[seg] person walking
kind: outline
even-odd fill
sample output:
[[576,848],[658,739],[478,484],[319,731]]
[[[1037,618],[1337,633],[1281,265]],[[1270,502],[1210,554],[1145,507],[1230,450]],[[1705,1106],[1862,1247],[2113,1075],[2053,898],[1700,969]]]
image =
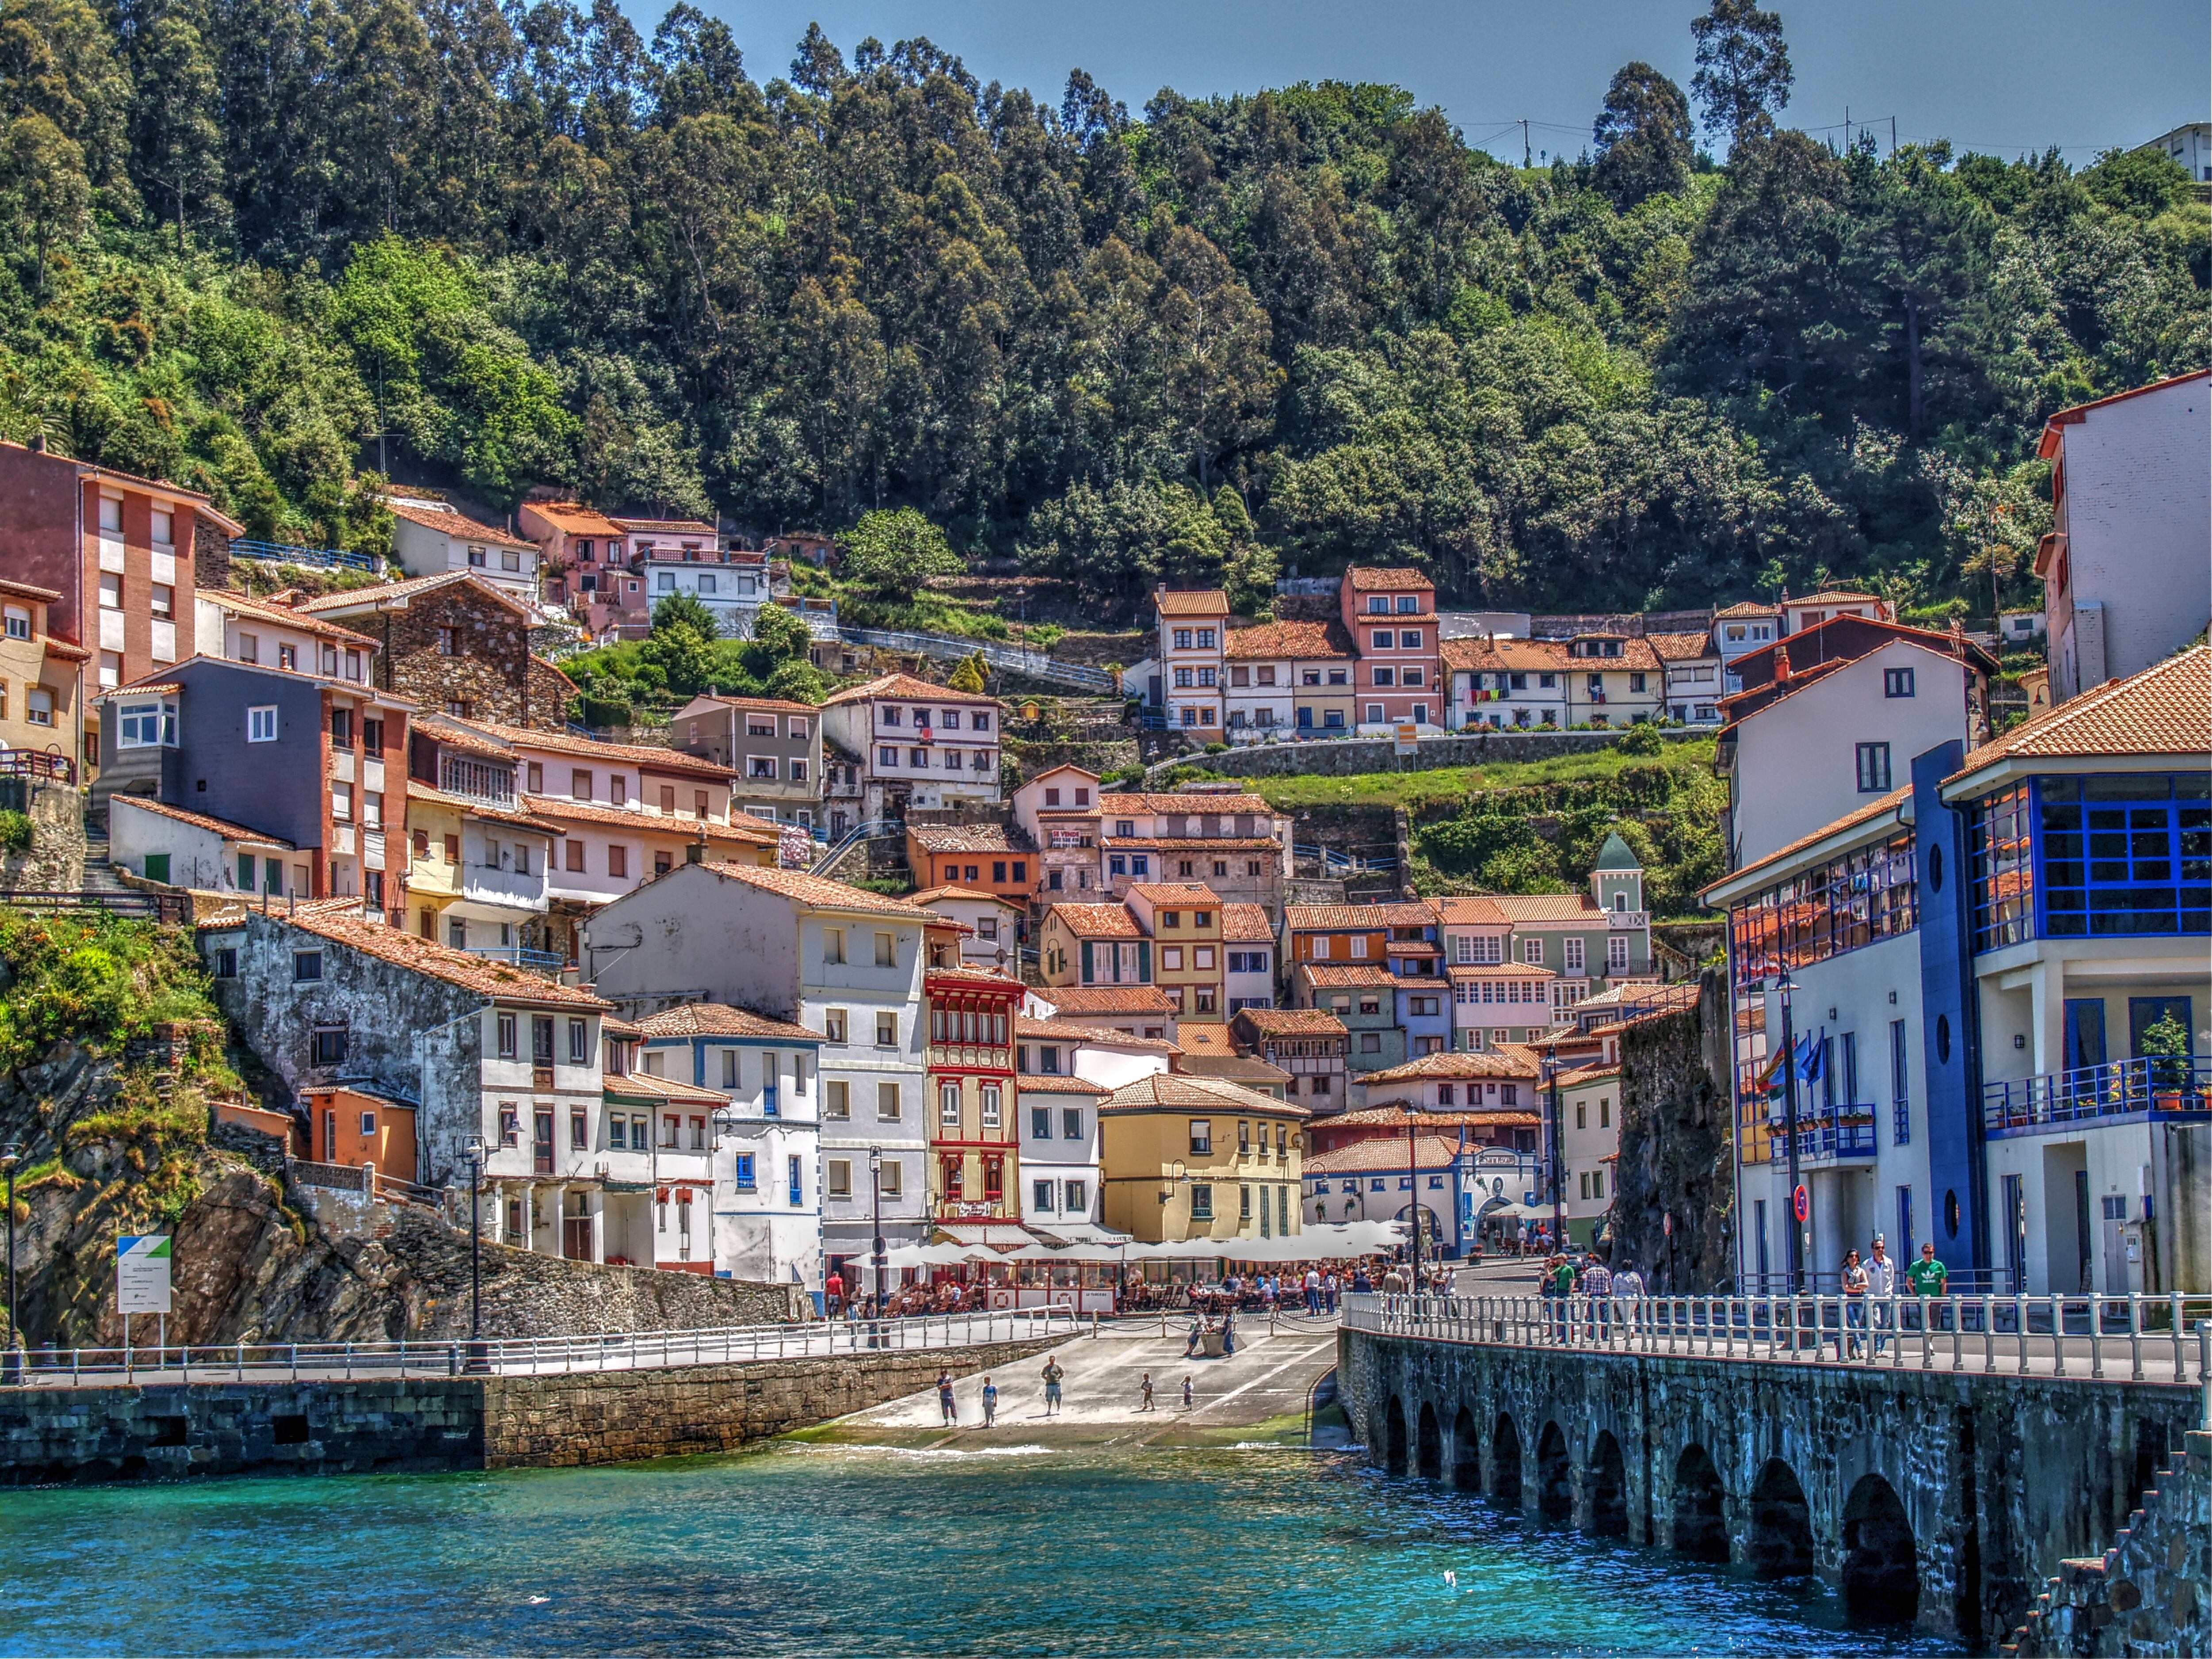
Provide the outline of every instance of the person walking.
[[996,1409],[998,1400],[998,1391],[992,1378],[987,1375],[984,1379],[981,1392],[981,1401],[984,1428],[994,1427]]
[[1601,1259],[1593,1257],[1583,1274],[1582,1289],[1590,1305],[1589,1334],[1595,1340],[1608,1340],[1610,1335],[1611,1298],[1613,1292],[1610,1272]]
[[1155,1411],[1154,1386],[1148,1372],[1145,1372],[1140,1382],[1141,1402],[1138,1410],[1147,1413]]
[[1556,1255],[1550,1259],[1547,1268],[1555,1303],[1555,1339],[1563,1346],[1570,1340],[1570,1303],[1576,1288],[1576,1273],[1571,1262],[1563,1255]]
[[1323,1276],[1322,1285],[1326,1311],[1333,1317],[1338,1311],[1338,1301],[1341,1287],[1340,1277],[1333,1268]]
[[[1947,1296],[1948,1267],[1936,1257],[1933,1241],[1922,1243],[1920,1257],[1905,1270],[1911,1293],[1923,1301],[1941,1299]],[[1921,1327],[1925,1340],[1925,1334],[1938,1328],[1939,1322],[1946,1325],[1940,1310],[1923,1305],[1921,1310]]]
[[1189,1411],[1194,1408],[1194,1395],[1193,1378],[1188,1373],[1182,1382],[1182,1390],[1183,1410]]
[[953,1383],[948,1370],[941,1370],[937,1382],[943,1426],[957,1426],[957,1407]]
[[833,1268],[825,1281],[825,1299],[827,1316],[833,1319],[842,1316],[845,1302],[845,1285],[842,1274]]
[[1317,1317],[1321,1312],[1322,1281],[1320,1272],[1310,1266],[1303,1278],[1305,1301],[1309,1317]]
[[1873,1353],[1877,1358],[1882,1353],[1894,1316],[1894,1299],[1897,1294],[1898,1277],[1895,1262],[1887,1255],[1885,1237],[1877,1232],[1872,1239],[1870,1258],[1864,1263],[1868,1283],[1868,1294],[1871,1307]]
[[1044,1388],[1046,1414],[1049,1418],[1057,1413],[1062,1404],[1062,1381],[1066,1373],[1055,1358],[1048,1358],[1042,1374]]
[[1863,1341],[1859,1334],[1866,1325],[1866,1298],[1869,1279],[1856,1248],[1846,1252],[1841,1273],[1844,1322],[1850,1358],[1859,1358],[1863,1352]]
[[1234,1308],[1224,1310],[1221,1328],[1222,1351],[1224,1358],[1235,1352]]

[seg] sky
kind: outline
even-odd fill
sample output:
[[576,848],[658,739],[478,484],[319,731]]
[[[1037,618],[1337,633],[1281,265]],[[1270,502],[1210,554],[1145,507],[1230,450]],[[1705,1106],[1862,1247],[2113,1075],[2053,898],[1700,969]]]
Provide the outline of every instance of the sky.
[[[1198,97],[1322,79],[1394,82],[1444,110],[1471,143],[1517,161],[1525,118],[1531,151],[1580,154],[1613,71],[1640,58],[1687,87],[1694,67],[1689,23],[1699,0],[1404,0],[1354,4],[1284,0],[696,0],[732,27],[756,81],[783,76],[808,21],[816,20],[846,53],[872,33],[887,44],[921,34],[961,58],[980,82],[1023,87],[1055,105],[1070,68],[1081,67],[1135,114],[1162,86]],[[2212,119],[2212,7],[2194,0],[1779,0],[1796,82],[1782,124],[1841,139],[1844,119],[1873,128],[1886,153],[1893,118],[1900,142],[1950,137],[1955,148],[2012,156],[2055,144],[2077,166],[2106,149],[2137,145],[2187,121]],[[664,6],[656,0],[624,0],[647,36]]]

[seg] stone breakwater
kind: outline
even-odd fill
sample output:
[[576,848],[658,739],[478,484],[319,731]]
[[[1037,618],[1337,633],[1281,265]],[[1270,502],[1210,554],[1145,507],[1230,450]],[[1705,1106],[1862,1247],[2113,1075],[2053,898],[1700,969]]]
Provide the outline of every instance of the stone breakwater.
[[0,1485],[88,1483],[290,1473],[356,1473],[586,1466],[731,1450],[926,1389],[943,1369],[957,1376],[1017,1362],[1067,1339],[1062,1336],[951,1348],[620,1371],[476,1377],[209,1382],[0,1390]]

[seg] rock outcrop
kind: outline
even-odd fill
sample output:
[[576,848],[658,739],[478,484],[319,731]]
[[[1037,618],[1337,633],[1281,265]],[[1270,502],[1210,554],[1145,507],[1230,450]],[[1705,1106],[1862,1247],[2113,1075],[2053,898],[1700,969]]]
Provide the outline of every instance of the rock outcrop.
[[1692,1010],[1632,1020],[1621,1034],[1622,1112],[1614,1200],[1610,1214],[1613,1261],[1636,1263],[1654,1290],[1696,1294],[1725,1290],[1733,1274],[1734,1173],[1728,1003],[1722,975],[1708,970],[1701,975],[1698,1004]]

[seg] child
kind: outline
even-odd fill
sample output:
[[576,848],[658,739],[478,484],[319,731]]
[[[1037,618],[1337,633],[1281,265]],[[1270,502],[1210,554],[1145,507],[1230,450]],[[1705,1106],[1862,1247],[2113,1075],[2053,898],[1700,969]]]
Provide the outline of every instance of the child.
[[1155,1410],[1154,1387],[1148,1372],[1143,1375],[1140,1384],[1141,1397],[1140,1412],[1150,1412]]
[[1193,1409],[1194,1401],[1194,1393],[1193,1382],[1190,1376],[1186,1375],[1182,1384],[1183,1408],[1187,1411]]
[[998,1392],[991,1377],[987,1375],[984,1380],[981,1393],[981,1401],[983,1417],[983,1426],[988,1428],[994,1425]]

